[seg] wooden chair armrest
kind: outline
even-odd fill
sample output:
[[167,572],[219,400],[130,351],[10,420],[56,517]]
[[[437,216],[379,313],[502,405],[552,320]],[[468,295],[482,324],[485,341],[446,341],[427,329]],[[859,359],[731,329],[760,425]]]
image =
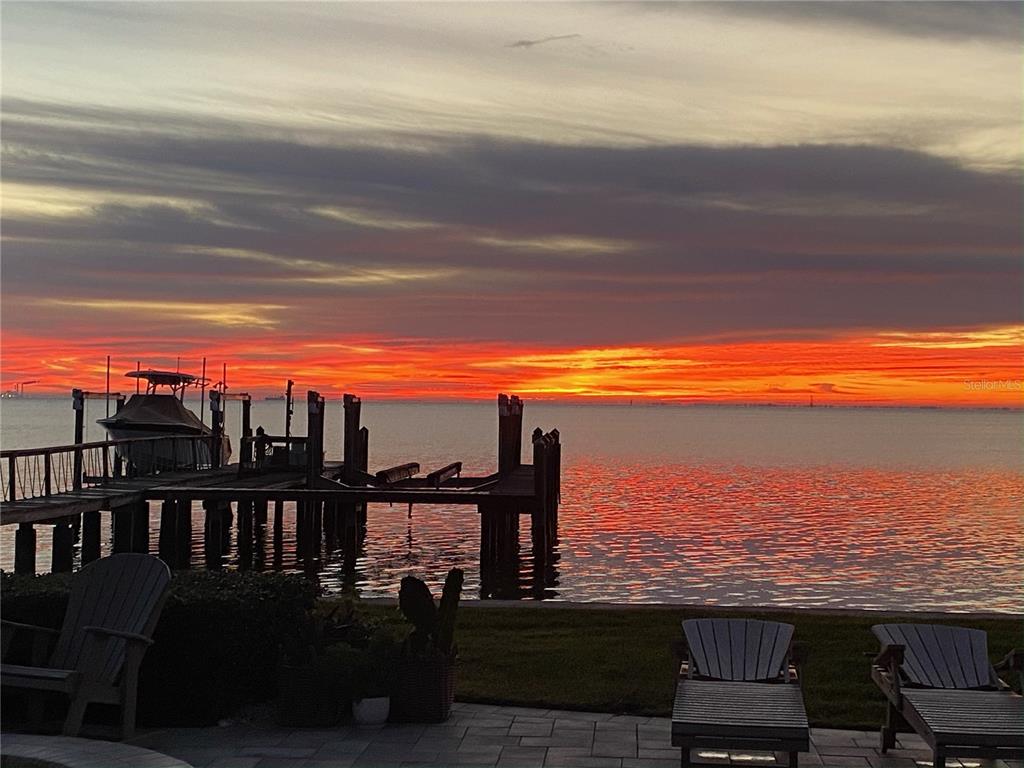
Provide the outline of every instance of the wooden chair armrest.
[[669,644],[672,649],[672,655],[675,657],[678,668],[677,677],[693,678],[693,657],[690,653],[690,645],[686,641],[686,637],[681,640],[674,640]]
[[[1024,650],[1018,649],[1013,649],[1001,660],[992,668],[998,673],[1006,671],[1017,673],[1019,690],[1024,691]],[[997,678],[997,682],[1001,688],[1009,689],[1011,687],[1004,681]]]
[[0,619],[0,657],[6,658],[9,649],[15,635],[20,629],[33,633],[33,639],[31,649],[30,664],[34,666],[42,666],[48,657],[50,642],[54,636],[59,636],[60,630],[41,626]]
[[897,671],[899,666],[904,662],[905,646],[897,644],[891,645],[883,645],[881,650],[874,658],[873,663],[877,666]]
[[799,684],[803,676],[803,669],[809,654],[809,646],[805,643],[800,641],[796,641],[791,644],[789,651],[789,656],[786,675],[789,679],[788,682],[795,682]]
[[109,673],[106,667],[106,655],[111,643],[118,639],[126,640],[124,664],[121,671],[134,674],[134,669],[140,662],[147,648],[153,641],[149,638],[139,634],[98,626],[86,626],[82,628],[85,634],[85,640],[78,664],[77,669],[86,684],[104,680],[104,675]]
[[53,635],[59,635],[61,630],[48,627],[23,623],[15,622],[7,620],[0,620],[0,624],[5,628],[9,628],[15,630],[25,630],[45,633]]
[[904,659],[905,646],[897,644],[883,645],[881,650],[873,660],[871,676],[880,687],[890,701],[898,705],[902,698],[899,668]]
[[1013,649],[1000,661],[994,665],[994,669],[998,671],[1024,671],[1024,650],[1020,649]]
[[670,641],[670,647],[677,670],[677,676],[692,676],[692,663],[690,659],[689,648],[687,643],[684,638],[683,640]]
[[87,626],[82,629],[88,633],[96,633],[140,643],[147,645],[153,645],[153,640],[143,635],[135,633],[127,632],[99,626]]

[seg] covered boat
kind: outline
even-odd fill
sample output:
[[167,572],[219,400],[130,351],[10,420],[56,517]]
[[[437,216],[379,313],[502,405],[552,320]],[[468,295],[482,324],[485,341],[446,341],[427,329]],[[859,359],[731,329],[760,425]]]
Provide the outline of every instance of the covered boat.
[[[190,386],[199,386],[203,380],[193,375],[174,372],[148,370],[130,372],[125,376],[147,380],[146,393],[133,395],[117,413],[97,422],[106,429],[112,439],[164,437],[180,436],[184,437],[207,436],[212,439],[212,430],[183,404],[185,390]],[[193,466],[208,466],[211,462],[211,440],[162,440],[118,446],[118,453],[141,473]],[[221,448],[221,463],[227,463],[230,457],[230,444],[225,435]],[[157,388],[163,386],[170,387],[171,393],[158,393]]]

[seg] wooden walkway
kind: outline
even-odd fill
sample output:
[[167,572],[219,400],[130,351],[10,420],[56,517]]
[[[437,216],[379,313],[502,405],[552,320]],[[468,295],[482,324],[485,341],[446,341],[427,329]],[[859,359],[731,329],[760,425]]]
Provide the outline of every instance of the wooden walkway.
[[[535,497],[535,479],[532,465],[520,465],[504,476],[496,474],[481,478],[455,478],[445,481],[437,488],[422,479],[412,478],[384,486],[351,486],[330,479],[330,475],[321,479],[322,486],[314,489],[305,488],[305,474],[302,470],[277,472],[240,478],[238,464],[216,469],[170,472],[147,478],[114,480],[105,484],[46,496],[2,503],[2,524],[38,523],[64,517],[120,507],[143,501],[161,501],[171,499],[187,501],[346,501],[370,503],[453,504],[475,505],[505,501],[515,502],[517,512],[530,515]],[[328,463],[324,469],[340,471],[341,463]]]
[[239,481],[177,484],[173,482],[151,485],[143,494],[147,500],[181,500],[297,502],[326,502],[337,501],[375,503],[474,505],[508,502],[514,503],[516,511],[522,514],[532,514],[536,495],[533,465],[520,465],[505,475],[494,474],[483,478],[456,478],[443,482],[436,488],[423,479],[412,478],[381,486],[351,485],[324,479],[313,489],[302,487],[302,483],[270,485]]
[[112,480],[104,484],[45,496],[3,503],[0,518],[4,524],[38,523],[69,516],[121,507],[145,500],[167,498],[159,493],[167,486],[186,488],[198,492],[197,498],[204,498],[202,489],[227,485],[248,489],[262,488],[266,489],[302,486],[306,477],[301,471],[283,472],[242,479],[238,479],[238,465],[230,465],[224,468],[162,473],[156,476],[134,479]]

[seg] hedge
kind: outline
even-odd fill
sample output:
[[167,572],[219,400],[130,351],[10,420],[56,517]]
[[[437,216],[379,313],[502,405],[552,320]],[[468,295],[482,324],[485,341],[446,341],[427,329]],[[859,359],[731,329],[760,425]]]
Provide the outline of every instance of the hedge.
[[[242,704],[274,698],[279,651],[306,620],[319,592],[317,586],[302,576],[276,573],[185,571],[175,573],[166,604],[140,672],[138,720],[140,724],[181,725],[210,725],[229,714]],[[1,573],[0,578],[4,619],[59,628],[66,605],[70,578],[63,573],[32,577]]]

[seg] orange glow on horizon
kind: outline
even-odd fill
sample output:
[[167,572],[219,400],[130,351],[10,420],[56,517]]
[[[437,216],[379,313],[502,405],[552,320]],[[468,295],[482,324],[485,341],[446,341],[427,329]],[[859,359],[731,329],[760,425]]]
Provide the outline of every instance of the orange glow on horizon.
[[121,338],[78,342],[6,333],[3,339],[2,390],[12,389],[18,381],[37,379],[27,394],[65,394],[73,387],[103,391],[106,353],[112,354],[112,390],[133,391],[123,376],[139,359],[144,367],[174,367],[180,351],[181,370],[198,374],[202,356],[208,357],[208,376],[216,382],[226,362],[230,389],[259,395],[282,392],[285,379],[294,378],[299,389],[317,389],[330,398],[350,391],[372,399],[488,399],[503,390],[537,399],[615,401],[634,399],[682,402],[807,404],[812,396],[819,405],[916,405],[970,407],[1024,407],[1022,361],[1024,326],[981,330],[915,333],[896,332],[818,340],[627,346],[593,348],[525,347],[507,343],[447,342],[425,339],[254,337],[210,342]]

